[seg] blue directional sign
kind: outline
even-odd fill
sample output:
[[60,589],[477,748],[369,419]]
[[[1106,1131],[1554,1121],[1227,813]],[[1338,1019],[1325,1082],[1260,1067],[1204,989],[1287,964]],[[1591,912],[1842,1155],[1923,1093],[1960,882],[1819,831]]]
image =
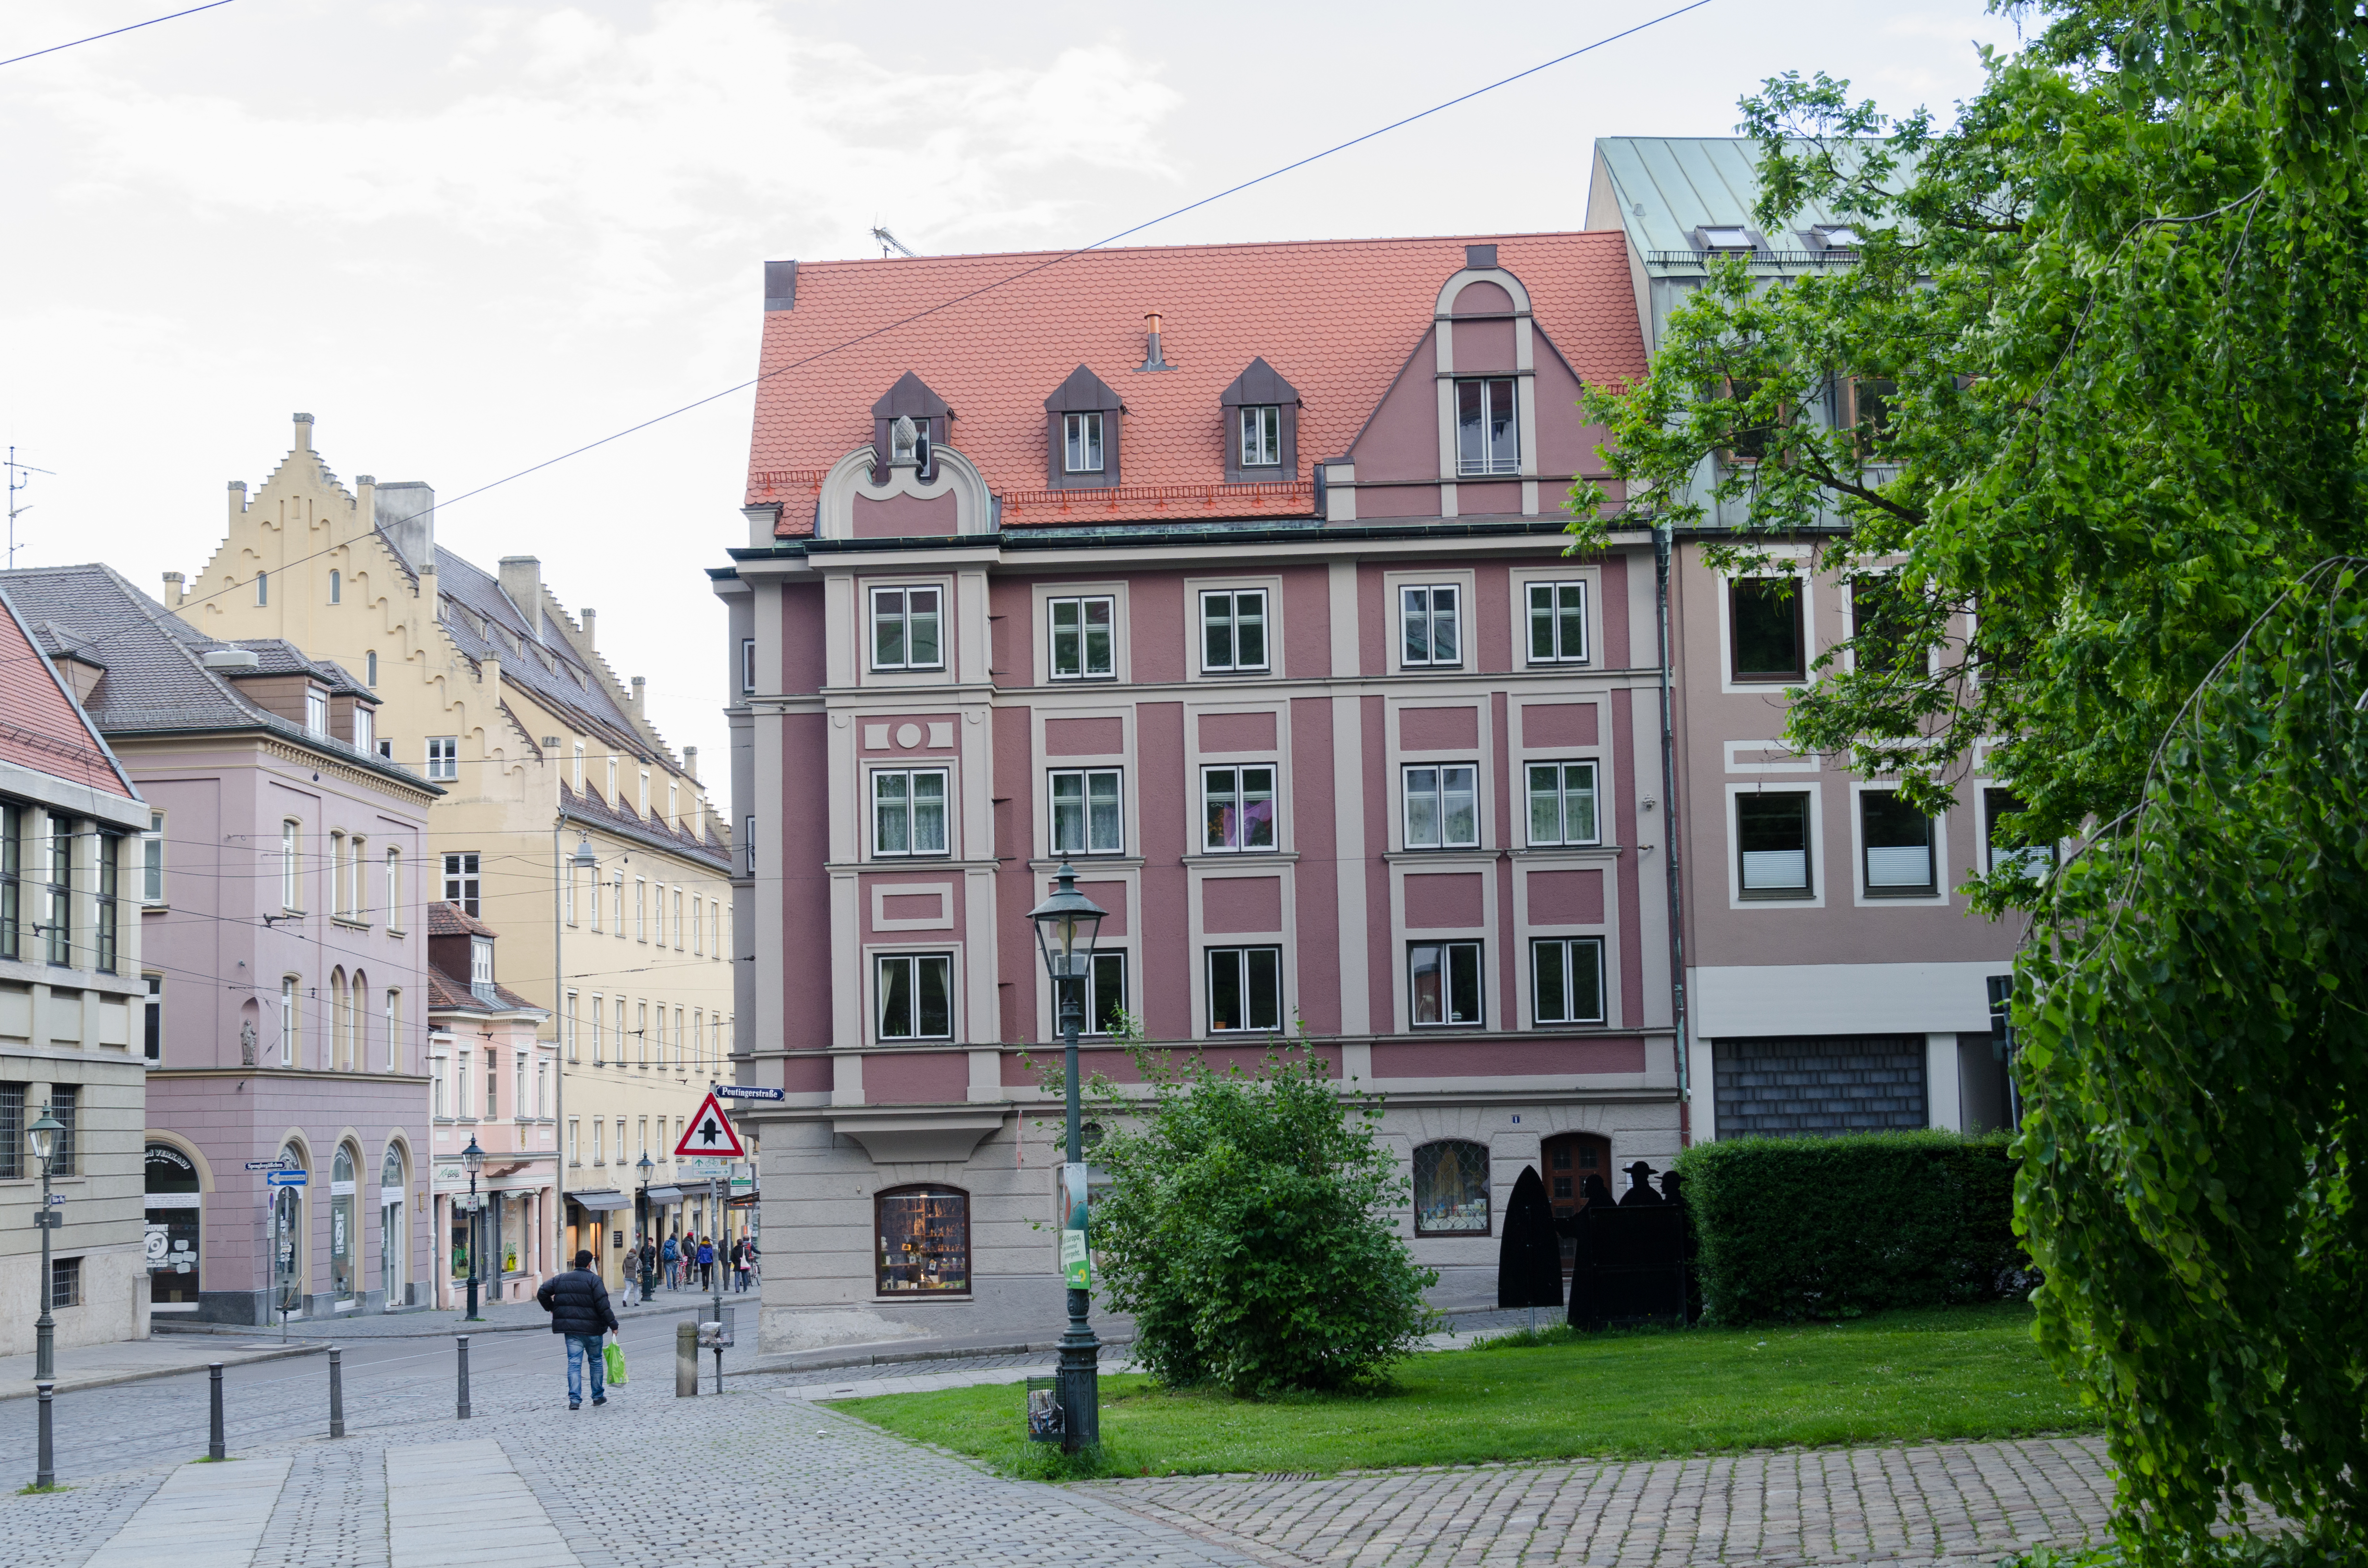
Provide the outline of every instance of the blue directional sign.
[[307,1173],[300,1169],[275,1169],[267,1173],[267,1185],[273,1187],[300,1187],[307,1185]]

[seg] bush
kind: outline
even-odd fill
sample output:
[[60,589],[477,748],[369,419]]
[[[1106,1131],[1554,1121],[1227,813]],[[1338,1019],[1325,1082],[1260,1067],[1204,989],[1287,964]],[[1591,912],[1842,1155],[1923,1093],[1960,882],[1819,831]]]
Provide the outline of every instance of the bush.
[[1699,1246],[1698,1269],[1706,1318],[1722,1323],[1844,1317],[1891,1308],[1977,1302],[2018,1294],[2030,1286],[2029,1264],[2012,1232],[2014,1167],[2004,1133],[1967,1139],[1947,1132],[1906,1132],[1791,1139],[1745,1139],[1696,1145],[1681,1153],[1677,1165]]
[[1303,1047],[1272,1051],[1257,1074],[1217,1073],[1195,1057],[1178,1070],[1150,1051],[1136,1051],[1154,1097],[1139,1123],[1113,1130],[1095,1153],[1110,1183],[1094,1203],[1093,1226],[1098,1280],[1110,1305],[1135,1317],[1135,1361],[1169,1385],[1212,1384],[1237,1395],[1261,1396],[1296,1389],[1336,1389],[1370,1381],[1412,1347],[1431,1319],[1420,1294],[1438,1277],[1416,1266],[1393,1218],[1408,1199],[1406,1178],[1377,1137],[1379,1108],[1343,1098],[1322,1059]]

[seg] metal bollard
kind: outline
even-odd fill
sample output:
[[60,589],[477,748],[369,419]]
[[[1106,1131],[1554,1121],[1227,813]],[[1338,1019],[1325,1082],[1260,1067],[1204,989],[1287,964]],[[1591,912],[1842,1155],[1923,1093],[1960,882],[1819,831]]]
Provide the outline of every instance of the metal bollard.
[[328,1350],[329,1374],[329,1436],[335,1439],[346,1436],[342,1396],[341,1347],[332,1345]]
[[676,1348],[676,1394],[677,1398],[696,1397],[699,1392],[699,1328],[695,1321],[686,1320],[678,1324]]
[[45,1490],[55,1486],[52,1417],[53,1382],[45,1380],[37,1384],[39,1404],[38,1422],[38,1462],[35,1486],[36,1490]]
[[469,1335],[457,1335],[458,1354],[458,1418],[464,1419],[471,1418],[471,1408],[468,1358]]
[[218,1461],[226,1459],[223,1404],[223,1384],[224,1362],[209,1362],[210,1381],[210,1433],[208,1459]]

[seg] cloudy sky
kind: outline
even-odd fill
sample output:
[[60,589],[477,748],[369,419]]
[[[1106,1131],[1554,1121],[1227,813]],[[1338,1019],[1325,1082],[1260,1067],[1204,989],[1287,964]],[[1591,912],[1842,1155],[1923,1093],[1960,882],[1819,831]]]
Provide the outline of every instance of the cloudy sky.
[[[757,354],[762,258],[861,256],[878,222],[924,254],[1080,245],[1669,9],[1679,1],[1472,6],[1211,0],[1191,6],[685,0],[499,5],[457,0],[237,0],[218,9],[0,69],[0,441],[41,468],[18,526],[19,566],[103,558],[154,593],[165,570],[198,571],[219,541],[225,480],[259,483],[288,449],[291,410],[316,415],[316,443],[337,473],[428,481],[448,499],[747,378]],[[1978,85],[1977,42],[2012,47],[2014,29],[1975,0],[1827,0],[1803,7],[1716,0],[1689,15],[1137,236],[1161,243],[1569,229],[1582,222],[1590,141],[1600,134],[1730,134],[1736,97],[1782,70],[1827,70],[1893,109],[1949,107]],[[736,542],[750,403],[745,392],[443,510],[439,540],[489,568],[500,554],[534,553],[565,602],[600,609],[602,646],[621,676],[645,675],[663,733],[721,756],[726,659],[703,568]],[[172,0],[13,0],[0,11],[0,60],[175,9]]]

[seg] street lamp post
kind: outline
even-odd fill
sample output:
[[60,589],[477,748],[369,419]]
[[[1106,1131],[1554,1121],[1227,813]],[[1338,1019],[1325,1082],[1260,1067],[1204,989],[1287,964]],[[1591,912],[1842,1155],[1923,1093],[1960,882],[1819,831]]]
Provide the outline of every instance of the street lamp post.
[[[1058,1390],[1063,1416],[1062,1445],[1064,1451],[1077,1452],[1099,1443],[1098,1369],[1099,1341],[1088,1323],[1089,1293],[1084,1264],[1087,1187],[1081,1119],[1081,1082],[1078,1042],[1082,1014],[1081,987],[1089,975],[1098,926],[1105,912],[1076,890],[1074,869],[1065,860],[1058,869],[1055,892],[1031,912],[1049,975],[1058,994],[1064,1057],[1066,1165],[1063,1174],[1064,1272],[1067,1282],[1068,1327],[1059,1341]],[[1076,1253],[1076,1265],[1068,1262],[1071,1249]]]
[[482,1226],[478,1205],[478,1177],[486,1157],[472,1134],[471,1142],[461,1156],[470,1177],[469,1204],[469,1277],[467,1282],[466,1320],[479,1321],[479,1263],[482,1240]]
[[655,1289],[655,1248],[651,1240],[653,1227],[647,1185],[655,1167],[645,1149],[637,1163],[641,1184],[639,1198],[639,1232],[641,1242],[638,1256],[642,1299],[645,1302],[651,1299]]
[[37,1359],[35,1379],[40,1398],[36,1489],[48,1489],[55,1484],[51,1401],[54,1374],[54,1321],[51,1311],[52,1285],[51,1236],[63,1217],[51,1202],[51,1168],[63,1128],[46,1102],[40,1116],[27,1131],[29,1150],[41,1165],[42,1200],[37,1218],[41,1238],[40,1289],[41,1310],[37,1321]]

